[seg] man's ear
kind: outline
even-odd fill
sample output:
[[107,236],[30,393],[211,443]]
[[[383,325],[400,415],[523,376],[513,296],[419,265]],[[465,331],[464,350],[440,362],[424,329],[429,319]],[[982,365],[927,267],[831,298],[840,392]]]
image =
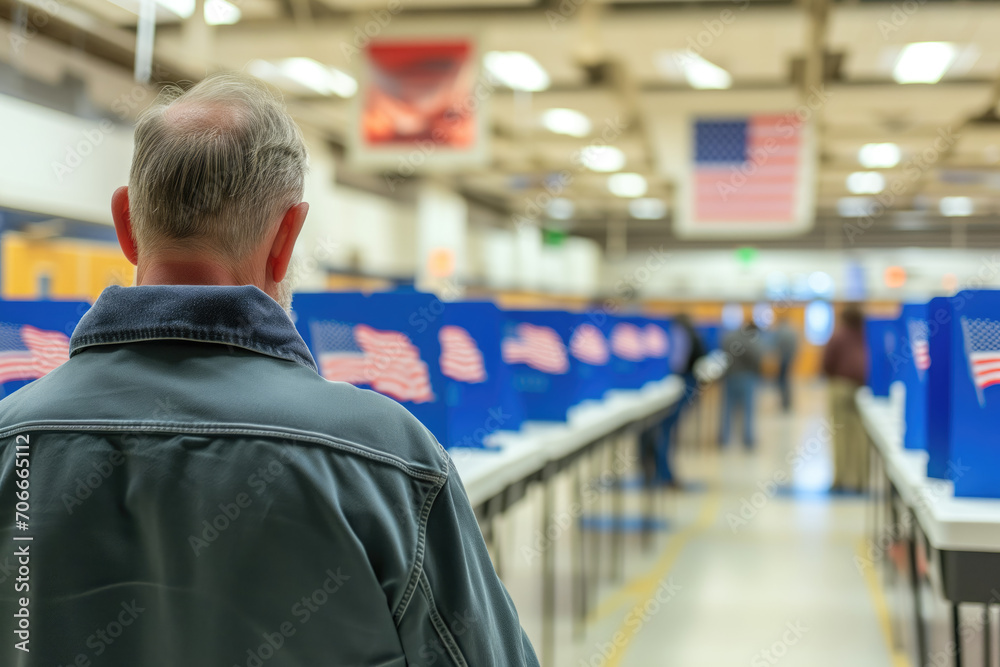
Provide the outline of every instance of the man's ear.
[[119,244],[125,256],[133,265],[137,265],[137,250],[133,235],[129,209],[128,190],[127,186],[121,186],[113,193],[111,205],[113,219]]
[[309,207],[307,203],[303,202],[288,208],[280,223],[277,233],[273,241],[269,256],[269,264],[271,271],[271,278],[276,284],[285,278],[294,246],[303,226]]

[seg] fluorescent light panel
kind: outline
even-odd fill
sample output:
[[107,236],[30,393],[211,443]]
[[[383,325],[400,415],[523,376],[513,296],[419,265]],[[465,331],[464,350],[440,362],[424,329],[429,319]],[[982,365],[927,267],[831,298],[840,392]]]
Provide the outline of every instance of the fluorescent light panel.
[[533,92],[543,91],[549,87],[550,81],[548,73],[533,57],[526,53],[515,51],[492,51],[485,54],[484,61],[485,66],[490,73],[505,86],[512,89]]
[[567,220],[573,217],[575,206],[571,200],[564,198],[555,198],[550,202],[546,208],[546,212],[547,216],[555,220]]
[[678,71],[690,85],[697,89],[726,89],[732,87],[732,78],[729,72],[690,50],[660,52],[658,60],[659,70],[670,78],[676,78]]
[[891,143],[871,143],[863,145],[859,152],[858,158],[861,165],[866,168],[890,168],[894,167],[899,163],[901,156],[901,152],[897,144]]
[[638,198],[629,202],[629,213],[633,218],[645,220],[652,220],[661,219],[666,216],[667,206],[663,200],[654,198]]
[[555,133],[577,137],[583,137],[591,133],[592,127],[591,122],[587,116],[577,110],[562,108],[553,108],[544,112],[542,116],[543,126],[550,131]]
[[953,217],[971,216],[974,211],[974,206],[973,201],[970,197],[960,196],[950,196],[941,198],[939,204],[939,208],[942,215]]
[[852,173],[847,177],[846,184],[848,191],[854,194],[875,194],[881,192],[885,186],[885,178],[880,172],[856,172]]
[[625,198],[634,198],[641,197],[646,194],[648,187],[646,179],[641,175],[637,173],[617,173],[612,175],[608,179],[608,187],[610,192],[617,196]]
[[947,71],[954,61],[957,54],[957,50],[954,44],[947,42],[919,42],[909,44],[903,48],[895,64],[893,71],[893,79],[901,84],[920,83],[937,83]]
[[248,66],[248,71],[254,76],[282,87],[294,86],[325,96],[335,95],[345,98],[351,97],[357,92],[358,84],[353,77],[337,69],[326,66],[310,58],[296,57],[273,62],[258,60],[252,61]]
[[611,146],[604,146],[592,145],[584,148],[581,152],[581,160],[584,165],[593,171],[600,172],[615,172],[620,170],[625,164],[626,159],[624,153],[618,148]]

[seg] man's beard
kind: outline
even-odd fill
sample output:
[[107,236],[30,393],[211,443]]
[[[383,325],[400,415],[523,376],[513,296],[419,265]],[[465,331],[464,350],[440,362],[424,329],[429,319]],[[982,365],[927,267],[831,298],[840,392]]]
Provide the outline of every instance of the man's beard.
[[293,291],[297,283],[300,276],[301,264],[298,257],[293,254],[291,258],[284,278],[276,284],[276,295],[275,299],[279,305],[283,308],[290,317],[292,313],[291,307],[293,296]]

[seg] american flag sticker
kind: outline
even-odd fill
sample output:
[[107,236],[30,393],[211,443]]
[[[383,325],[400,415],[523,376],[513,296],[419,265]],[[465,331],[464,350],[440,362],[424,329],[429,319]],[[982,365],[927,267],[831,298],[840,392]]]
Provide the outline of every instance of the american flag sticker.
[[34,380],[42,377],[69,359],[69,337],[59,331],[42,330],[30,325],[20,325],[0,323],[0,384],[16,381]]
[[421,359],[419,350],[404,333],[388,330],[379,330],[364,324],[351,324],[334,321],[312,321],[309,327],[321,375],[328,380],[368,386],[380,393],[402,402],[425,403],[434,400],[427,364]]
[[642,331],[643,349],[645,358],[656,359],[660,359],[667,358],[669,351],[669,338],[665,330],[657,324],[649,323],[643,327]]
[[516,326],[513,334],[503,338],[501,345],[503,361],[508,364],[522,364],[539,371],[554,375],[566,374],[569,370],[569,362],[565,344],[557,332],[552,327],[521,323]]
[[575,358],[584,363],[595,366],[602,366],[607,364],[610,357],[607,339],[601,330],[593,324],[583,323],[576,327],[570,341],[570,352]]
[[983,318],[970,318],[962,317],[961,322],[964,336],[965,350],[971,377],[976,389],[981,407],[985,405],[984,389],[1000,384],[1000,321]]
[[613,327],[610,338],[612,352],[616,357],[629,361],[637,362],[645,360],[644,347],[644,339],[641,329],[636,325],[625,322],[620,322]]
[[481,383],[487,381],[487,376],[482,354],[474,338],[465,328],[454,325],[446,325],[439,330],[439,340],[441,347],[440,365],[443,375],[457,381],[469,383]]
[[921,379],[929,368],[931,364],[931,360],[929,342],[929,327],[926,321],[918,319],[911,319],[907,322],[911,351],[915,366]]

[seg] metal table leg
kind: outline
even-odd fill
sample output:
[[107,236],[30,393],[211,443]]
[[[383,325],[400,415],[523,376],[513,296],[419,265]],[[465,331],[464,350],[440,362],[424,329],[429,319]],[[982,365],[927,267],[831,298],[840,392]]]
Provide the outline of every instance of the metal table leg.
[[927,656],[927,642],[922,610],[921,579],[918,569],[917,550],[917,544],[919,537],[919,528],[914,521],[912,528],[909,544],[910,577],[914,600],[915,623],[917,648],[919,659],[919,664],[923,664]]
[[[542,657],[541,664],[547,667],[554,665],[555,639],[555,542],[547,545],[543,553],[542,593]],[[543,508],[542,528],[544,536],[549,536],[553,527],[554,492],[553,475],[548,471],[544,471],[542,480]]]

